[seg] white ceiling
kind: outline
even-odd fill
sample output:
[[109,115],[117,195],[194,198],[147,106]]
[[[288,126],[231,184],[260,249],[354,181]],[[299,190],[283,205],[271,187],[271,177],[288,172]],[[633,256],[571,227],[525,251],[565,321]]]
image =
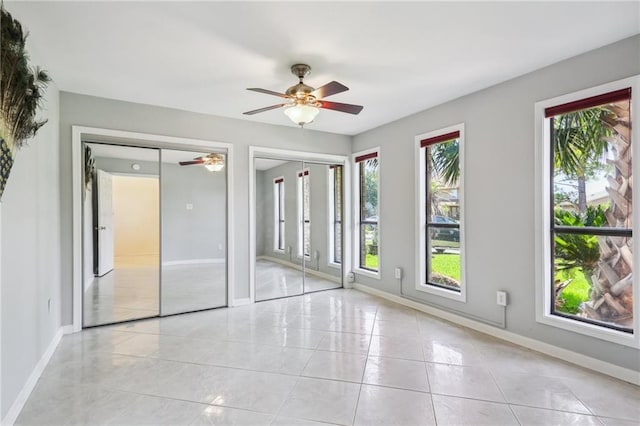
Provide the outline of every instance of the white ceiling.
[[148,2],[5,2],[5,6],[30,32],[31,56],[50,73],[61,90],[280,125],[295,126],[279,109],[248,117],[241,112],[279,103],[281,98],[245,91],[246,87],[259,87],[282,92],[297,81],[288,68],[294,63],[308,63],[314,69],[305,82],[316,88],[334,79],[352,89],[328,99],[335,101],[365,105],[359,116],[323,110],[309,129],[352,135],[604,45],[640,33],[640,2],[407,2]]

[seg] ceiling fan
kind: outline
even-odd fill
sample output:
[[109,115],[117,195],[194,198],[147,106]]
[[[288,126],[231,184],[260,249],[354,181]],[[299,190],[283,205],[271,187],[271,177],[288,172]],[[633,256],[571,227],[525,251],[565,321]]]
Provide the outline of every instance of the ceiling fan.
[[291,66],[291,72],[299,78],[299,83],[288,88],[285,93],[281,93],[265,89],[257,88],[248,88],[248,90],[272,95],[287,99],[285,103],[278,104],[242,113],[245,115],[251,115],[283,107],[287,107],[284,112],[293,122],[301,126],[312,122],[318,113],[320,108],[333,110],[358,115],[364,106],[326,101],[323,98],[349,90],[347,87],[336,81],[333,81],[316,89],[303,83],[303,79],[311,72],[311,66],[304,64],[296,64]]
[[196,165],[202,165],[210,171],[215,172],[220,171],[224,167],[225,161],[224,155],[215,153],[211,153],[205,156],[197,157],[190,161],[180,161],[179,165],[183,166]]

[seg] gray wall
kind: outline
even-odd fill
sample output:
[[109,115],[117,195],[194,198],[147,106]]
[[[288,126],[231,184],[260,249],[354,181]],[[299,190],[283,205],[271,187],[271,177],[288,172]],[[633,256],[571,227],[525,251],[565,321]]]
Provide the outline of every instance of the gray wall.
[[275,126],[238,119],[231,119],[166,108],[61,92],[60,97],[60,167],[62,174],[60,183],[61,201],[61,230],[63,237],[61,246],[62,266],[62,324],[72,323],[72,259],[71,136],[72,125],[78,125],[232,143],[234,147],[234,192],[233,196],[234,218],[234,228],[230,231],[235,237],[235,277],[237,298],[248,297],[249,293],[249,220],[248,205],[249,145],[293,150],[347,155],[351,153],[351,137],[286,126]]
[[[509,292],[510,300],[507,323],[510,331],[634,370],[640,370],[640,354],[637,350],[536,323],[535,318],[534,244],[535,240],[534,135],[534,102],[631,76],[640,73],[640,36],[636,36],[422,112],[356,136],[353,148],[355,152],[377,146],[381,147],[380,172],[380,200],[381,281],[358,275],[357,282],[395,294],[399,293],[399,283],[394,277],[394,266],[404,267],[404,291],[410,295],[493,320],[500,319],[500,312],[495,302],[496,290],[503,289]],[[414,244],[416,204],[414,193],[417,180],[414,168],[414,136],[458,123],[465,123],[466,165],[465,194],[467,304],[461,303],[415,291],[415,249]]]
[[[167,262],[200,259],[224,259],[226,247],[226,186],[225,169],[219,172],[210,172],[202,166],[182,166],[163,163],[161,183],[162,187],[162,261]],[[187,210],[185,204],[192,204],[193,210]]]
[[[48,123],[41,128],[35,138],[30,140],[17,154],[1,203],[1,242],[2,248],[1,267],[1,352],[2,385],[1,415],[3,419],[25,383],[60,328],[60,255],[61,233],[60,228],[59,145],[59,93],[54,83],[50,83],[45,94],[45,101],[40,116],[48,118]],[[47,310],[49,298],[51,302],[51,311]]]
[[[298,264],[302,264],[302,259],[297,256],[298,231],[297,226],[297,173],[304,168],[309,169],[310,185],[311,259],[307,261],[305,267],[338,277],[341,277],[341,269],[328,266],[328,165],[308,164],[297,161],[285,164],[263,171],[256,173],[256,187],[257,191],[256,216],[261,218],[260,222],[256,221],[256,235],[260,235],[261,245],[256,247],[256,255],[272,257]],[[285,247],[290,245],[292,249],[291,258],[286,252],[282,254],[274,251],[274,201],[273,180],[281,175],[285,180]],[[318,260],[314,259],[313,254],[317,250],[319,254]]]

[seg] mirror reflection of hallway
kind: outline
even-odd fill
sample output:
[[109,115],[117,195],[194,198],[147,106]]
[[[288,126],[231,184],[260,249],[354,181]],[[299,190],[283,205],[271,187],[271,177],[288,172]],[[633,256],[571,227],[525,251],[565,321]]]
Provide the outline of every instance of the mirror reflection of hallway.
[[256,232],[255,297],[256,301],[299,295],[311,292],[342,287],[342,235],[343,195],[342,166],[306,163],[302,161],[255,158],[255,210]]
[[159,259],[160,253],[159,234],[160,212],[159,163],[159,150],[102,144],[86,143],[85,148],[85,182],[83,208],[84,225],[83,234],[83,281],[84,285],[83,312],[83,326],[93,326],[155,316],[159,315]]

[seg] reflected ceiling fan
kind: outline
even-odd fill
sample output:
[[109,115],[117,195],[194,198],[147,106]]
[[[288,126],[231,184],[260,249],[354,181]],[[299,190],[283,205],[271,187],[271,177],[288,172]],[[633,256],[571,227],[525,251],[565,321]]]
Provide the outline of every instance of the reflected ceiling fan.
[[194,158],[193,160],[187,161],[180,161],[179,165],[183,166],[196,165],[202,165],[210,171],[215,172],[220,171],[224,167],[225,161],[224,155],[215,153],[207,154],[209,155]]
[[281,93],[265,89],[257,88],[248,88],[248,90],[272,95],[287,99],[285,103],[278,104],[242,113],[245,115],[251,115],[283,107],[287,107],[284,112],[293,122],[301,126],[312,122],[318,113],[320,108],[333,110],[358,115],[364,106],[326,101],[323,98],[349,90],[347,87],[336,81],[333,81],[323,86],[316,89],[303,83],[303,79],[311,72],[311,66],[304,64],[296,64],[291,67],[291,72],[299,78],[299,83],[288,88],[285,93]]

